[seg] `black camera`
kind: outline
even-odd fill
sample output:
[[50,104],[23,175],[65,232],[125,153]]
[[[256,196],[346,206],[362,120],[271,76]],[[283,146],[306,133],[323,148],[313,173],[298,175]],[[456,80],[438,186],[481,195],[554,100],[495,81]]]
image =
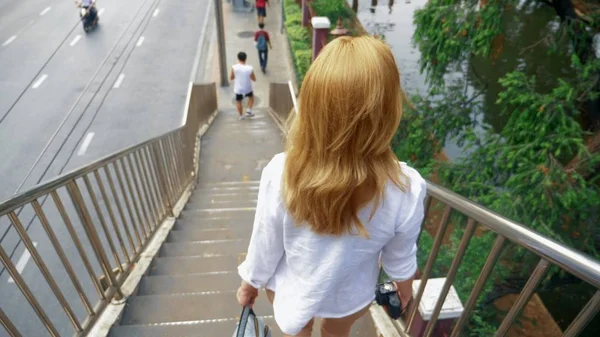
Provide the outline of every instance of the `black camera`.
[[375,291],[376,299],[377,304],[384,307],[389,315],[392,319],[396,319],[400,318],[403,313],[403,310],[401,300],[398,294],[397,288],[393,282],[389,281],[387,282],[378,284]]

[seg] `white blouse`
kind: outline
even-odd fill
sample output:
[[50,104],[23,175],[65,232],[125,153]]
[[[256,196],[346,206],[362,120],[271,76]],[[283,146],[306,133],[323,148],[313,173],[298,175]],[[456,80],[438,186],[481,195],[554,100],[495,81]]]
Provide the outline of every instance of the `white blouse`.
[[368,221],[372,208],[372,203],[358,213],[369,234],[369,239],[357,235],[329,236],[315,234],[306,226],[298,226],[287,213],[281,194],[281,185],[286,155],[282,153],[275,156],[264,169],[261,178],[253,230],[246,259],[237,269],[241,278],[255,288],[265,287],[275,292],[274,317],[281,330],[286,334],[295,335],[314,317],[335,318],[348,316],[364,308],[374,300],[374,293],[379,274],[379,264],[380,258],[385,271],[392,279],[400,281],[413,277],[417,269],[416,254],[416,242],[424,215],[423,203],[426,192],[426,184],[418,172],[404,163],[399,163],[407,179],[408,190],[404,193],[390,182],[386,188],[384,197],[372,220]]

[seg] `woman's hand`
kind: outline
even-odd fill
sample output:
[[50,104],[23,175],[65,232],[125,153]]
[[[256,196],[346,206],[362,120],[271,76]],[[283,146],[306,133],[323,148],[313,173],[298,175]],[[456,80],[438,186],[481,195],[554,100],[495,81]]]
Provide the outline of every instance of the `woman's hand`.
[[254,304],[255,300],[258,295],[258,289],[255,288],[244,281],[242,281],[242,283],[237,292],[237,298],[238,302],[241,306],[245,306],[247,305],[251,306]]

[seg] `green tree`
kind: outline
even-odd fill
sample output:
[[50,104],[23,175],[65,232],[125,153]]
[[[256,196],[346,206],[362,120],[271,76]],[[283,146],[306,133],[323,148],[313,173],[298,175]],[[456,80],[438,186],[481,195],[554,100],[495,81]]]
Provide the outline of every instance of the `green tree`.
[[[502,214],[560,242],[597,257],[600,241],[600,179],[600,163],[598,122],[600,113],[600,62],[594,53],[592,39],[600,24],[600,17],[589,13],[584,17],[578,17],[570,0],[544,0],[521,3],[515,0],[478,1],[430,0],[414,17],[416,28],[414,40],[421,53],[421,70],[427,75],[429,94],[414,98],[414,109],[408,109],[393,145],[399,158],[409,162],[431,177],[433,172],[441,184]],[[557,30],[540,30],[540,42],[547,46],[546,55],[532,55],[533,49],[523,45],[518,55],[527,62],[525,68],[512,59],[502,66],[497,83],[490,83],[490,78],[478,75],[474,64],[493,64],[502,54],[507,41],[528,23],[525,19],[533,6],[546,8],[549,20],[559,18],[560,26]],[[483,336],[485,331],[493,331],[493,325],[487,318],[491,310],[483,305],[499,289],[507,289],[507,281],[526,277],[538,259],[519,249],[511,248],[506,251],[513,261],[521,261],[518,265],[497,267],[492,279],[495,285],[487,286],[470,328],[468,335]],[[499,86],[499,94],[492,107],[505,116],[507,123],[496,131],[473,117],[485,108],[481,98],[484,91],[492,85]],[[494,237],[491,232],[473,239],[462,268],[464,273],[480,270]],[[562,73],[551,76],[550,85],[540,86],[538,77],[545,75],[535,68],[536,57],[556,57],[566,54],[570,62]],[[448,248],[442,250],[434,273],[443,274],[449,264],[463,227],[457,224]],[[438,160],[440,152],[449,140],[459,144],[468,155],[450,162]],[[462,298],[466,299],[475,280],[471,277],[459,278],[455,284]],[[432,242],[428,235],[423,235],[422,248],[426,253]],[[560,280],[564,275],[553,269],[548,280]]]

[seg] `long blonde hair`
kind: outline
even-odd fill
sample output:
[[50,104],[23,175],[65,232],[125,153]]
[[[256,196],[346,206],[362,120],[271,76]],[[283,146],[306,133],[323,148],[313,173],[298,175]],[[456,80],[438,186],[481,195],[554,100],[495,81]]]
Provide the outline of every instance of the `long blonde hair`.
[[374,201],[371,218],[381,201],[387,182],[391,180],[399,188],[404,189],[399,163],[389,144],[401,120],[404,94],[400,85],[400,75],[391,50],[384,42],[372,37],[338,37],[324,48],[305,76],[299,97],[299,110],[288,124],[288,133],[285,147],[287,155],[283,179],[283,196],[288,212],[298,224],[308,226],[315,233],[328,235],[359,234],[369,237],[359,217],[358,211],[370,202]]

